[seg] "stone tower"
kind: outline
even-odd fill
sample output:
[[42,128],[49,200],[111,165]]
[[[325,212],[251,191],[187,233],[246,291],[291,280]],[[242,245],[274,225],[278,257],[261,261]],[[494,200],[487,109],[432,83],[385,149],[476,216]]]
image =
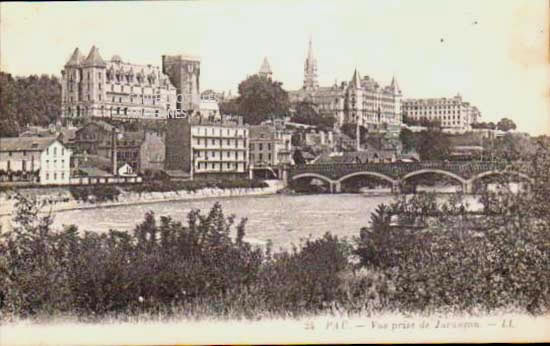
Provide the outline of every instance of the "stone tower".
[[303,89],[308,90],[315,90],[318,88],[317,71],[317,61],[313,55],[312,42],[311,37],[309,41],[308,55],[305,62],[304,67],[304,82]]
[[99,51],[94,45],[85,59],[77,47],[63,68],[62,75],[62,117],[67,118],[73,118],[99,116],[103,113],[101,103],[105,102],[105,78],[106,64],[99,53]]
[[176,106],[178,110],[193,113],[199,111],[200,107],[200,58],[183,55],[178,55],[174,56],[162,55],[162,72],[169,76],[170,80],[177,90],[178,98]]
[[102,112],[99,103],[103,103],[105,99],[105,78],[106,64],[100,55],[98,49],[93,45],[86,59],[82,63],[82,74],[81,85],[83,104],[84,102],[86,116],[100,116]]
[[80,67],[84,58],[80,52],[79,48],[76,48],[67,62],[61,72],[62,76],[62,117],[65,118],[80,117],[80,107],[75,107],[81,100],[80,86],[81,74]]

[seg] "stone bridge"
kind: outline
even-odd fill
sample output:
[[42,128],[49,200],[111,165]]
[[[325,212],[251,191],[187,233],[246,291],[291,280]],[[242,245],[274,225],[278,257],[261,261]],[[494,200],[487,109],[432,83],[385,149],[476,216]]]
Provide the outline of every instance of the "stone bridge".
[[393,192],[399,192],[402,185],[407,179],[419,175],[430,173],[438,174],[450,177],[460,183],[464,193],[472,193],[473,185],[476,180],[486,176],[505,173],[516,175],[531,181],[528,176],[520,172],[509,170],[509,163],[501,162],[478,162],[474,161],[466,162],[427,161],[422,162],[400,163],[365,163],[357,164],[353,163],[339,164],[322,164],[300,165],[289,167],[282,172],[285,185],[290,180],[296,180],[302,178],[317,178],[328,183],[332,193],[340,192],[342,182],[349,178],[357,176],[369,176],[383,179],[391,184]]

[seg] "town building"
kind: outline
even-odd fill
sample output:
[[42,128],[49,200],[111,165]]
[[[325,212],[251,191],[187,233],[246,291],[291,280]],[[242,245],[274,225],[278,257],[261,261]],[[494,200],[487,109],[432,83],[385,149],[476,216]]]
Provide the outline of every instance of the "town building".
[[424,118],[432,121],[436,120],[440,121],[442,128],[448,132],[463,133],[472,129],[471,125],[478,122],[481,117],[478,108],[463,100],[459,93],[454,98],[444,98],[409,99],[403,100],[402,104],[403,114],[409,118],[417,120]]
[[68,149],[55,137],[16,137],[12,138],[0,138],[0,180],[5,181],[15,181],[38,182],[42,185],[47,185],[68,184],[70,181],[70,164],[72,152]]
[[395,77],[388,86],[382,86],[369,76],[361,77],[356,69],[349,82],[335,83],[331,86],[319,86],[318,79],[317,61],[313,54],[312,43],[310,39],[308,53],[304,66],[304,83],[302,89],[288,92],[291,103],[306,102],[312,103],[319,114],[334,117],[339,127],[347,123],[358,124],[369,129],[377,129],[386,124],[401,125],[401,105],[402,93]]
[[[130,165],[135,172],[143,172],[148,169],[162,169],[164,165],[165,146],[164,141],[164,136],[156,132],[147,130],[135,131],[128,131],[124,132],[103,121],[94,121],[88,123],[77,131],[75,136],[74,143],[75,150],[79,153],[85,153],[89,155],[94,155],[121,163],[126,163]],[[117,155],[112,157],[114,151]],[[114,142],[112,138],[117,138]]]
[[162,55],[162,72],[169,76],[171,82],[176,88],[179,99],[177,105],[177,110],[190,114],[197,113],[200,109],[200,101],[201,97],[200,90],[200,58],[188,55],[176,55],[172,56],[166,55]]
[[120,56],[115,55],[109,60],[104,60],[101,56],[98,49],[94,46],[85,58],[77,47],[61,71],[62,99],[62,117],[69,119],[85,117],[103,117],[137,119],[166,119],[170,111],[175,110],[177,101],[176,90],[169,77],[161,71],[160,67],[151,65],[140,65],[123,61]]
[[278,127],[271,125],[258,125],[250,127],[249,136],[250,136],[249,159],[250,164],[256,167],[267,166],[272,167],[281,164],[290,163],[291,147],[291,139],[292,133],[284,128]]
[[249,131],[248,126],[243,124],[242,117],[230,117],[225,115],[218,119],[210,120],[201,116],[191,116],[168,119],[166,138],[166,156],[165,169],[172,172],[177,171],[185,173],[192,177],[225,176],[248,176],[249,163],[248,159]]

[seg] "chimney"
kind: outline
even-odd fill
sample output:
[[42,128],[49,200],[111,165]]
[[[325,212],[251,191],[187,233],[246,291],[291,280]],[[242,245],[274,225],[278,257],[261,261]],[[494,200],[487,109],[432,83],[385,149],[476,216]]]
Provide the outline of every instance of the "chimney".
[[117,174],[117,138],[116,129],[113,125],[112,132],[111,156],[112,168],[112,174],[116,176]]

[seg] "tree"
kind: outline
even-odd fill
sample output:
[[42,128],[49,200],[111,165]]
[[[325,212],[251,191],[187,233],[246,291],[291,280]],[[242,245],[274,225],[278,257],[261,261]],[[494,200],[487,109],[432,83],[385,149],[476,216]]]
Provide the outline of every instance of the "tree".
[[431,129],[427,131],[423,131],[419,133],[419,137],[417,143],[417,151],[420,156],[421,160],[444,160],[448,158],[450,154],[451,150],[451,143],[448,136],[442,132]]
[[516,129],[516,124],[510,119],[506,118],[502,118],[497,124],[496,126],[498,130],[504,131],[507,132],[510,130]]
[[304,158],[302,153],[301,150],[297,149],[296,149],[293,155],[293,159],[295,164],[297,165],[301,165],[306,163],[305,158]]
[[412,150],[416,149],[417,143],[417,136],[410,130],[406,128],[402,128],[400,132],[399,138],[402,143],[404,152],[409,152]]
[[32,75],[28,77],[12,77],[9,73],[0,72],[0,137],[13,136],[17,136],[22,127],[29,125],[38,125],[45,126],[57,120],[61,113],[61,86],[57,77],[44,75],[40,76]]
[[239,92],[239,96],[236,101],[238,113],[244,117],[244,121],[249,124],[254,125],[258,124],[273,117],[281,117],[287,115],[289,111],[289,100],[287,92],[282,87],[282,83],[256,75],[253,75],[240,83],[238,88]]
[[[342,124],[341,131],[342,133],[355,140],[356,138],[356,129],[357,125],[352,123],[347,123],[343,125]],[[368,132],[367,128],[364,127],[360,125],[359,127],[360,129],[360,135],[361,139],[365,138]]]
[[316,111],[313,103],[306,101],[302,101],[295,106],[296,113],[291,119],[291,121],[308,125],[312,125],[324,130],[331,130],[333,127],[336,120],[333,116],[321,115]]
[[232,100],[225,101],[220,103],[219,106],[221,115],[222,114],[239,114],[239,109],[238,104],[236,99],[232,99]]

